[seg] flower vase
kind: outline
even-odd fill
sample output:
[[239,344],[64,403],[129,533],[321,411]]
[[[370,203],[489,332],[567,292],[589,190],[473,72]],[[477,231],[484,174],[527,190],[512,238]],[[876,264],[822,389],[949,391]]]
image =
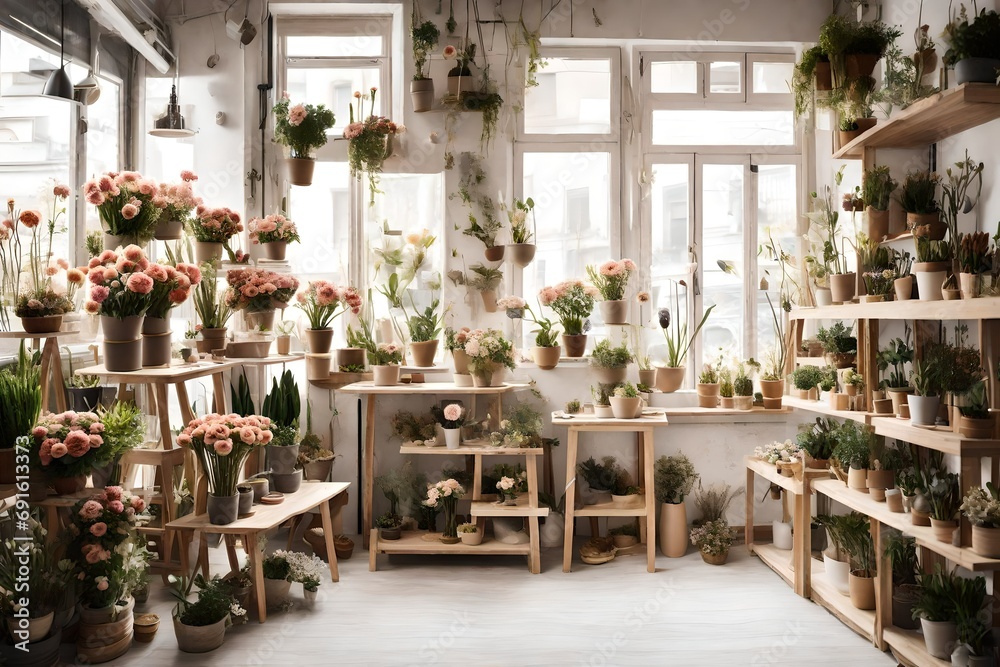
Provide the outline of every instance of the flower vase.
[[195,262],[199,264],[206,263],[214,263],[220,261],[222,257],[223,248],[223,244],[219,242],[208,242],[196,241],[194,245]]
[[209,494],[207,498],[207,511],[210,522],[214,525],[227,525],[235,522],[238,517],[239,499],[239,494],[234,494],[230,496],[218,496]]
[[263,248],[264,256],[267,259],[277,261],[284,261],[286,257],[287,246],[287,242],[283,241],[274,241],[262,244]]
[[461,438],[461,428],[445,428],[443,429],[445,436],[446,448],[450,450],[455,450],[459,449]]
[[306,187],[311,186],[316,163],[315,158],[307,155],[299,155],[293,152],[291,156],[286,159],[289,182],[293,185]]
[[493,375],[493,370],[480,370],[473,373],[473,382],[475,387],[491,387]]
[[442,504],[444,512],[445,523],[443,532],[441,538],[441,542],[448,544],[457,544],[460,540],[457,531],[457,498],[453,497],[449,499],[442,499]]
[[275,309],[256,311],[244,311],[244,318],[247,328],[252,331],[257,330],[265,330],[270,331],[274,329]]

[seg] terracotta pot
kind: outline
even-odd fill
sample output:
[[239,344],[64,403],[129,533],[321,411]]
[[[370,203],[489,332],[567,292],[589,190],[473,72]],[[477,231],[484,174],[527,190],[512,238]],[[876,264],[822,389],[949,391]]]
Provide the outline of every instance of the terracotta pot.
[[301,486],[303,475],[303,471],[300,469],[289,472],[281,473],[271,472],[271,480],[274,491],[284,494],[292,494],[297,492]]
[[720,396],[720,407],[723,409],[734,409],[734,397]]
[[310,481],[314,480],[324,482],[329,479],[334,463],[334,458],[331,459],[311,461],[303,466],[303,475],[305,480]]
[[928,227],[927,239],[931,240],[943,240],[948,230],[948,225],[940,220],[940,212],[928,213],[917,213],[907,212],[906,217],[907,225],[908,229],[912,230],[917,227]]
[[60,331],[63,321],[63,314],[54,315],[35,317],[21,317],[20,320],[24,331],[28,333],[42,334],[47,333],[54,333]]
[[958,85],[971,82],[995,84],[997,75],[997,69],[1000,68],[1000,60],[991,58],[966,58],[955,62],[955,71],[956,81]]
[[468,368],[468,356],[464,349],[460,348],[451,351],[455,374],[462,375],[466,375],[469,373]]
[[927,652],[932,656],[944,660],[949,660],[952,652],[957,644],[957,624],[951,621],[941,622],[929,621],[921,616],[920,624]]
[[916,509],[911,505],[910,515],[911,513],[911,521],[914,526],[918,526],[929,527],[931,524],[930,518],[928,513]]
[[651,388],[655,387],[656,381],[656,369],[640,369],[638,372],[639,380],[639,384],[641,384]]
[[856,274],[852,272],[844,274],[834,274],[830,276],[831,299],[835,303],[845,303],[849,302],[854,298],[856,291]]
[[566,352],[566,356],[572,358],[577,358],[581,357],[585,354],[587,343],[587,334],[571,335],[563,334],[561,337],[562,343],[562,347]]
[[958,527],[958,520],[943,521],[931,517],[930,520],[932,530],[937,540],[944,543],[951,544],[954,538],[955,532]]
[[610,399],[612,411],[616,419],[633,419],[638,417],[641,413],[642,399],[638,397],[634,398],[625,398],[613,396]]
[[718,407],[719,399],[719,383],[699,383],[696,385],[699,407],[706,408],[714,408]]
[[870,577],[861,576],[852,571],[849,575],[848,581],[849,593],[852,604],[855,608],[863,610],[873,610],[876,608],[874,578]]
[[371,367],[373,374],[373,382],[375,386],[390,386],[397,385],[399,381],[400,365],[374,365]]
[[851,467],[848,473],[848,477],[847,486],[852,489],[866,493],[868,492],[867,480],[868,470],[864,469],[858,469]]
[[484,250],[484,256],[487,261],[494,262],[499,262],[503,260],[505,254],[506,246],[500,245],[488,247]]
[[151,643],[159,627],[160,619],[157,614],[142,614],[135,617],[133,625],[134,635],[134,641],[141,643]]
[[[877,118],[871,117],[866,118],[858,118],[854,120],[859,134],[863,134],[873,128],[877,125]],[[880,236],[877,240],[881,240]]]
[[177,240],[181,238],[183,230],[183,221],[174,219],[166,219],[165,216],[161,216],[157,223],[154,233],[154,239],[162,241],[168,241]]
[[536,250],[535,244],[529,243],[522,243],[520,244],[512,244],[508,245],[506,254],[515,265],[522,268],[528,266],[535,256]]
[[[622,535],[616,534],[611,537],[616,548],[621,549],[627,548],[638,544],[638,537],[631,535]],[[618,505],[624,508],[625,505]]]
[[908,397],[907,402],[909,406],[911,423],[915,425],[926,425],[933,426],[936,422],[940,401],[940,396],[920,396],[915,394]]
[[658,367],[655,369],[656,387],[660,392],[669,393],[677,391],[683,384],[686,372],[686,367]]
[[360,348],[338,348],[335,354],[336,370],[341,370],[346,366],[358,366],[364,368],[366,361],[366,353],[364,349]]
[[315,354],[324,354],[329,353],[332,347],[334,332],[332,328],[316,329],[307,328],[305,333],[308,347],[310,351]]
[[894,487],[895,472],[891,470],[869,470],[867,474],[867,485],[872,498],[877,501],[882,502],[886,500],[886,490]]
[[[532,347],[532,357],[540,370],[550,370],[556,367],[560,358],[562,348],[558,345],[550,347]],[[458,365],[456,362],[456,372],[458,372]]]
[[141,370],[142,366],[142,352],[143,348],[142,339],[138,338],[134,340],[117,342],[106,339],[103,343],[104,364],[107,371],[114,372],[131,372]]
[[861,135],[861,131],[856,129],[854,130],[840,130],[838,131],[840,147],[844,147],[859,136]]
[[142,368],[170,366],[171,362],[172,333],[168,332],[161,334],[143,334],[141,341],[141,350]]
[[844,56],[845,76],[849,79],[855,79],[863,77],[870,77],[876,65],[881,57],[879,54],[848,54]]
[[431,110],[435,104],[434,93],[434,83],[433,79],[428,78],[426,79],[415,79],[410,82],[410,88],[411,100],[414,112],[425,112]]
[[667,557],[676,558],[684,556],[687,550],[688,542],[688,527],[685,502],[676,504],[670,503],[661,503],[657,535],[661,552]]
[[982,276],[979,274],[965,273],[960,273],[959,278],[960,288],[963,299],[969,299],[980,297],[982,282]]
[[894,280],[894,286],[895,298],[898,302],[912,299],[912,295],[914,280],[913,275],[910,275]]
[[763,406],[765,410],[778,410],[782,409],[783,405],[783,398],[763,398]]
[[891,402],[893,414],[899,414],[901,405],[907,404],[909,397],[912,392],[911,388],[907,387],[905,388],[887,388],[886,391]]
[[140,336],[142,330],[144,318],[143,316],[131,316],[120,319],[108,316],[101,316],[101,326],[105,340],[116,341],[116,342],[137,340]]
[[918,299],[922,301],[935,301],[943,299],[942,289],[942,285],[947,277],[947,271],[918,271],[914,269],[914,275],[916,279],[918,288]]
[[591,366],[591,371],[599,383],[606,384],[618,384],[624,382],[627,376],[627,367],[615,368],[611,368],[595,366]]
[[244,311],[244,318],[247,328],[252,331],[259,330],[274,331],[274,322],[276,313],[274,309],[260,311]]
[[330,376],[332,361],[332,355],[328,353],[326,354],[310,354],[306,354],[306,372],[307,380],[312,381],[317,381],[328,380]]
[[963,437],[972,438],[988,439],[993,437],[994,429],[994,418],[991,414],[988,418],[981,419],[959,416],[958,421],[958,431]]
[[762,397],[766,399],[780,399],[784,393],[784,380],[759,380]]
[[612,300],[610,301],[600,301],[598,305],[605,324],[614,325],[626,324],[628,315],[628,302],[625,300]]
[[223,244],[219,242],[212,242],[194,241],[194,249],[195,261],[197,264],[208,263],[214,263],[220,261],[222,257],[223,248]]
[[898,513],[903,513],[904,511],[902,493],[897,489],[887,489],[885,492],[885,500],[887,507],[891,512]]
[[952,300],[961,300],[961,291],[958,289],[946,289],[942,286],[941,292],[943,300],[947,301]]
[[855,365],[857,353],[824,353],[824,359],[827,364],[839,369],[853,368]]
[[314,158],[296,157],[286,158],[289,181],[292,185],[301,186],[311,186],[313,178],[316,162]]
[[278,335],[275,340],[276,344],[277,354],[284,356],[290,355],[291,335]]
[[196,347],[200,353],[209,354],[216,350],[224,350],[227,342],[227,328],[224,327],[220,328],[203,328],[200,333],[203,339],[196,341]]
[[438,344],[438,340],[432,340],[423,342],[410,342],[410,348],[413,359],[414,365],[420,367],[433,367]]
[[497,294],[495,290],[485,290],[480,292],[481,297],[483,302],[485,311],[489,313],[493,313],[497,312]]
[[830,61],[817,61],[814,71],[815,81],[815,89],[818,91],[829,91],[833,89],[832,78],[832,73]]
[[230,496],[217,496],[210,493],[207,498],[207,511],[210,522],[214,525],[227,525],[236,521],[239,514],[239,494],[234,494]]
[[283,241],[274,241],[261,244],[263,249],[265,259],[277,261],[282,261],[286,259],[287,242]]

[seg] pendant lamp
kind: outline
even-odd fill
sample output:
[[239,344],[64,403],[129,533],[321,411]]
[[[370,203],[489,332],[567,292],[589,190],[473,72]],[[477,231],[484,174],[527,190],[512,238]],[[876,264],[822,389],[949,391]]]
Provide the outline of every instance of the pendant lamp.
[[60,51],[60,67],[52,71],[46,81],[43,90],[43,95],[73,100],[74,98],[74,88],[65,69],[66,64],[64,60],[65,28],[65,4],[66,0],[62,0],[61,4]]

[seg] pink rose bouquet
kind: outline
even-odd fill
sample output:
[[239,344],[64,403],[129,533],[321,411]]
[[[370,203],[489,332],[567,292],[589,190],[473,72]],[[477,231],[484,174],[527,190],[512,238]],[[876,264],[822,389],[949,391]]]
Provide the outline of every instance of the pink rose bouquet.
[[54,477],[66,478],[89,474],[94,467],[104,462],[102,447],[104,443],[104,425],[97,414],[90,412],[78,412],[69,411],[57,414],[42,415],[31,430],[35,445],[31,451],[31,457],[35,467]]
[[276,242],[299,242],[300,238],[295,223],[281,215],[275,214],[260,218],[252,218],[248,224],[250,241],[254,244],[260,244]]
[[157,223],[168,203],[160,194],[160,186],[154,180],[144,178],[139,172],[126,171],[124,172],[109,172],[87,182],[84,186],[84,196],[88,202],[96,207],[105,230],[108,234],[127,237],[129,241],[141,245],[152,239]]
[[153,199],[163,204],[163,218],[169,220],[187,221],[192,212],[203,203],[202,199],[194,195],[192,183],[198,180],[197,175],[187,169],[180,173],[181,181],[177,183],[163,183],[159,185],[158,199]]
[[144,540],[137,534],[137,524],[143,519],[146,506],[142,498],[131,495],[120,486],[109,486],[93,496],[79,501],[72,509],[69,531],[71,537],[66,556],[76,563],[77,576],[82,584],[81,602],[92,608],[100,608],[122,603],[136,590],[144,584],[149,556]]
[[307,315],[312,330],[328,329],[336,317],[349,309],[355,316],[360,313],[362,305],[362,298],[355,288],[351,287],[339,288],[331,282],[320,280],[310,282],[307,289],[297,295],[298,307]]
[[630,259],[626,258],[618,261],[610,260],[597,267],[590,265],[586,267],[588,276],[591,282],[598,290],[603,300],[608,301],[624,300],[628,283],[631,276],[637,269],[635,263]]
[[131,316],[145,315],[151,304],[155,280],[145,272],[152,267],[143,250],[138,245],[130,245],[118,251],[106,249],[98,256],[91,259],[88,268],[89,297],[84,306],[85,312],[122,319]]
[[185,302],[189,297],[193,288],[200,284],[202,277],[201,269],[193,264],[179,263],[175,267],[168,264],[150,264],[144,273],[153,280],[153,288],[150,294],[150,305],[146,313],[146,317],[167,318],[172,308]]
[[465,495],[465,489],[453,477],[428,486],[427,497],[422,503],[428,507],[443,507],[445,515],[445,525],[443,533],[443,538],[457,539],[456,509],[458,500]]
[[210,494],[219,497],[230,497],[237,494],[237,486],[245,461],[254,448],[266,445],[272,441],[271,420],[265,417],[253,416],[242,417],[236,414],[222,415],[214,413],[191,421],[177,437],[177,444],[194,451],[208,480]]
[[245,310],[251,312],[260,312],[282,307],[291,300],[299,286],[298,280],[292,276],[255,268],[229,270],[227,276],[228,288],[223,297],[225,304],[233,311]]
[[566,335],[580,335],[585,333],[585,327],[589,324],[588,319],[593,310],[595,303],[595,299],[599,294],[598,289],[579,280],[569,280],[553,286],[544,287],[539,293],[538,297],[540,305],[552,308],[558,316]]

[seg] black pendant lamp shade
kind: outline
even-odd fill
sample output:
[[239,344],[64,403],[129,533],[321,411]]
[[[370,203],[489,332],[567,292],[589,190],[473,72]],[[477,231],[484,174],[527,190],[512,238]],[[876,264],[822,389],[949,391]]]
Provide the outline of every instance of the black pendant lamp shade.
[[74,100],[74,87],[65,69],[66,65],[64,58],[65,20],[65,0],[60,3],[61,8],[60,23],[60,67],[52,71],[46,81],[43,90],[44,95],[63,98],[69,100]]
[[153,129],[149,130],[150,135],[161,137],[173,137],[175,138],[193,136],[195,131],[186,128],[184,118],[180,111],[180,107],[178,103],[176,91],[176,85],[173,84],[166,113],[155,120]]

